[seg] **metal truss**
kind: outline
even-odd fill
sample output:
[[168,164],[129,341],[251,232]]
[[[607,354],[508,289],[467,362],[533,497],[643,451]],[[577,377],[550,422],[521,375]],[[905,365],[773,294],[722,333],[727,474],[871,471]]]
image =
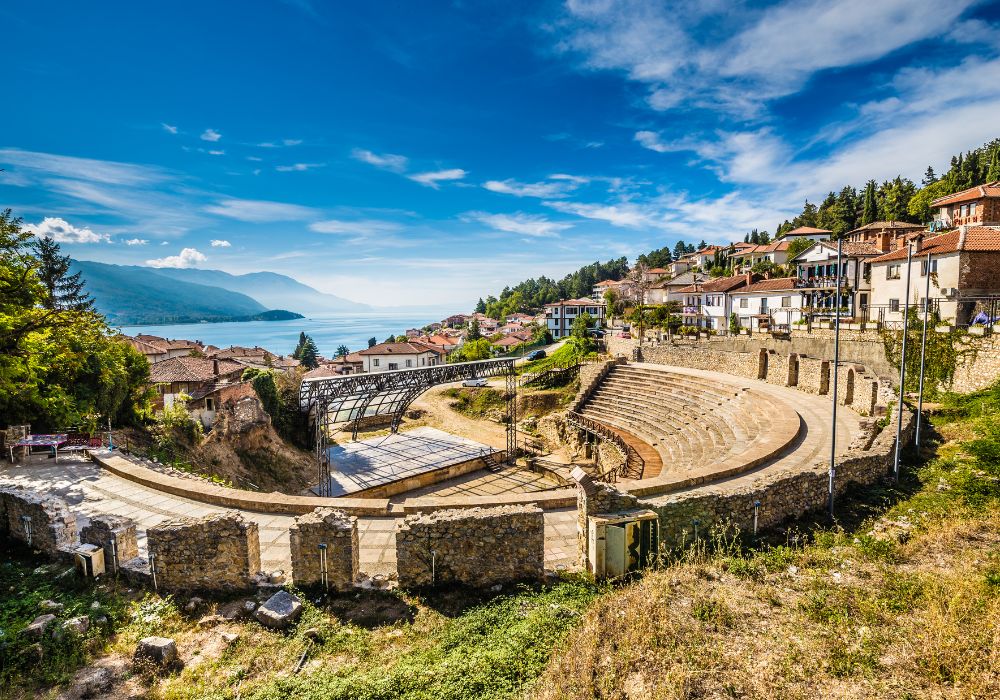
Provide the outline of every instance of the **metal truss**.
[[396,432],[407,408],[417,397],[432,386],[464,380],[506,376],[505,399],[506,403],[507,461],[512,464],[517,452],[516,423],[517,378],[513,358],[507,358],[383,372],[308,379],[302,381],[299,399],[301,409],[311,414],[315,429],[315,448],[319,471],[319,496],[329,496],[329,442],[334,425],[354,421],[353,437],[356,438],[360,419],[378,415],[391,417],[391,432]]

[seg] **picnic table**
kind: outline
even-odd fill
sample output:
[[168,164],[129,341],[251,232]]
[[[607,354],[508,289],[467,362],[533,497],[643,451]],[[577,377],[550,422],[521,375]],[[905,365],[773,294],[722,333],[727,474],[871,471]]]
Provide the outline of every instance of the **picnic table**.
[[10,445],[11,462],[14,462],[14,447],[28,447],[29,449],[33,447],[47,447],[53,450],[56,458],[58,458],[58,449],[60,445],[65,444],[68,440],[68,434],[32,434],[18,440]]

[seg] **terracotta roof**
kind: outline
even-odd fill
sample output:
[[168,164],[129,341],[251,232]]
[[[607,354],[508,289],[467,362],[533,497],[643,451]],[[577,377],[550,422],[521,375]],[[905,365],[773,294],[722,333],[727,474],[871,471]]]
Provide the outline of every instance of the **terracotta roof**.
[[234,346],[217,350],[211,356],[218,359],[244,357],[278,357],[266,349],[256,346],[252,347]]
[[609,287],[618,285],[622,284],[622,281],[609,280],[605,280],[595,284],[595,286],[604,287]]
[[805,226],[801,226],[783,234],[785,237],[790,236],[810,235],[821,234],[833,234],[831,230]]
[[358,352],[357,354],[362,356],[371,355],[395,355],[418,354],[428,352],[432,352],[436,354],[447,354],[441,348],[415,341],[408,342],[398,342],[382,343]]
[[787,251],[790,241],[778,240],[767,244],[762,244],[754,245],[731,254],[733,256],[740,256],[758,254],[764,254],[774,252]]
[[732,247],[737,249],[750,248],[755,247],[755,244],[747,242],[741,241],[733,244]]
[[777,278],[761,280],[746,287],[733,292],[735,294],[754,293],[772,291],[789,291],[794,289],[797,277],[787,277],[785,278]]
[[142,340],[128,336],[122,336],[123,339],[136,350],[145,355],[162,355],[167,353],[166,349],[164,348]]
[[858,242],[854,242],[844,241],[842,245],[842,251],[844,255],[861,257],[864,256],[877,256],[884,252],[874,243],[870,241]]
[[545,304],[546,307],[565,306],[600,306],[600,302],[596,302],[592,299],[571,299]]
[[746,285],[747,281],[747,275],[736,275],[736,276],[717,278],[691,285],[677,290],[680,293],[713,292],[727,292],[732,291]]
[[930,205],[932,207],[944,206],[950,204],[974,200],[986,197],[1000,197],[1000,181],[995,181],[982,185],[978,185],[968,189],[955,193],[943,196],[932,201]]
[[924,229],[923,225],[906,222],[896,221],[875,221],[854,229],[847,233],[852,233],[860,231],[873,230],[886,230],[895,229],[899,230],[914,229]]
[[662,268],[651,268],[647,270],[647,273],[652,274],[668,274],[669,270]]
[[[977,226],[967,228],[964,232],[960,229],[947,232],[925,239],[919,251],[914,251],[914,259],[929,254],[934,255],[939,255],[963,251],[980,252],[1000,252],[1000,229],[988,227]],[[907,247],[899,249],[873,259],[872,263],[890,262],[907,259]]]
[[303,374],[303,379],[310,379],[328,377],[339,376],[343,374],[346,366],[344,362],[339,364],[328,364],[320,366]]
[[219,376],[227,375],[241,370],[245,367],[240,363],[229,360],[218,360],[219,368],[219,374],[215,373],[214,368],[215,360],[188,356],[182,356],[169,359],[152,365],[150,379],[152,383],[195,382],[211,381]]

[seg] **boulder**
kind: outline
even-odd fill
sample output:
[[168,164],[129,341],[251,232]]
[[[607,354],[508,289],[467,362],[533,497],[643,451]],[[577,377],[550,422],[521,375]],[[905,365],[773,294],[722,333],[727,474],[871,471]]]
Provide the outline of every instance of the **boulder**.
[[285,629],[298,619],[302,613],[302,605],[299,599],[286,591],[282,590],[274,594],[262,605],[255,612],[256,619],[264,626],[275,629]]
[[57,612],[63,610],[65,604],[59,603],[48,599],[40,602],[39,607],[44,610],[53,611]]
[[55,621],[56,617],[54,614],[45,614],[35,618],[32,623],[27,626],[24,630],[26,636],[37,639],[42,637],[50,625]]
[[174,640],[162,637],[153,636],[141,639],[133,655],[133,659],[137,661],[148,661],[163,668],[175,663],[178,658],[177,649]]
[[72,618],[63,623],[62,628],[80,635],[84,634],[89,630],[90,624],[90,620],[88,616],[83,615]]
[[114,675],[110,669],[102,667],[84,669],[77,675],[72,684],[72,693],[68,697],[84,699],[102,695],[110,691],[114,682]]

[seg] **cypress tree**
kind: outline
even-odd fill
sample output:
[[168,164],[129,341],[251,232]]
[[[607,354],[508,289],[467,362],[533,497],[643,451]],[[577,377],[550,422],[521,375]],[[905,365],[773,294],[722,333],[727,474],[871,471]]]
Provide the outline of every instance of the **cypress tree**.
[[877,220],[878,214],[878,208],[876,198],[876,184],[874,180],[870,180],[866,183],[862,208],[861,225],[867,225]]

